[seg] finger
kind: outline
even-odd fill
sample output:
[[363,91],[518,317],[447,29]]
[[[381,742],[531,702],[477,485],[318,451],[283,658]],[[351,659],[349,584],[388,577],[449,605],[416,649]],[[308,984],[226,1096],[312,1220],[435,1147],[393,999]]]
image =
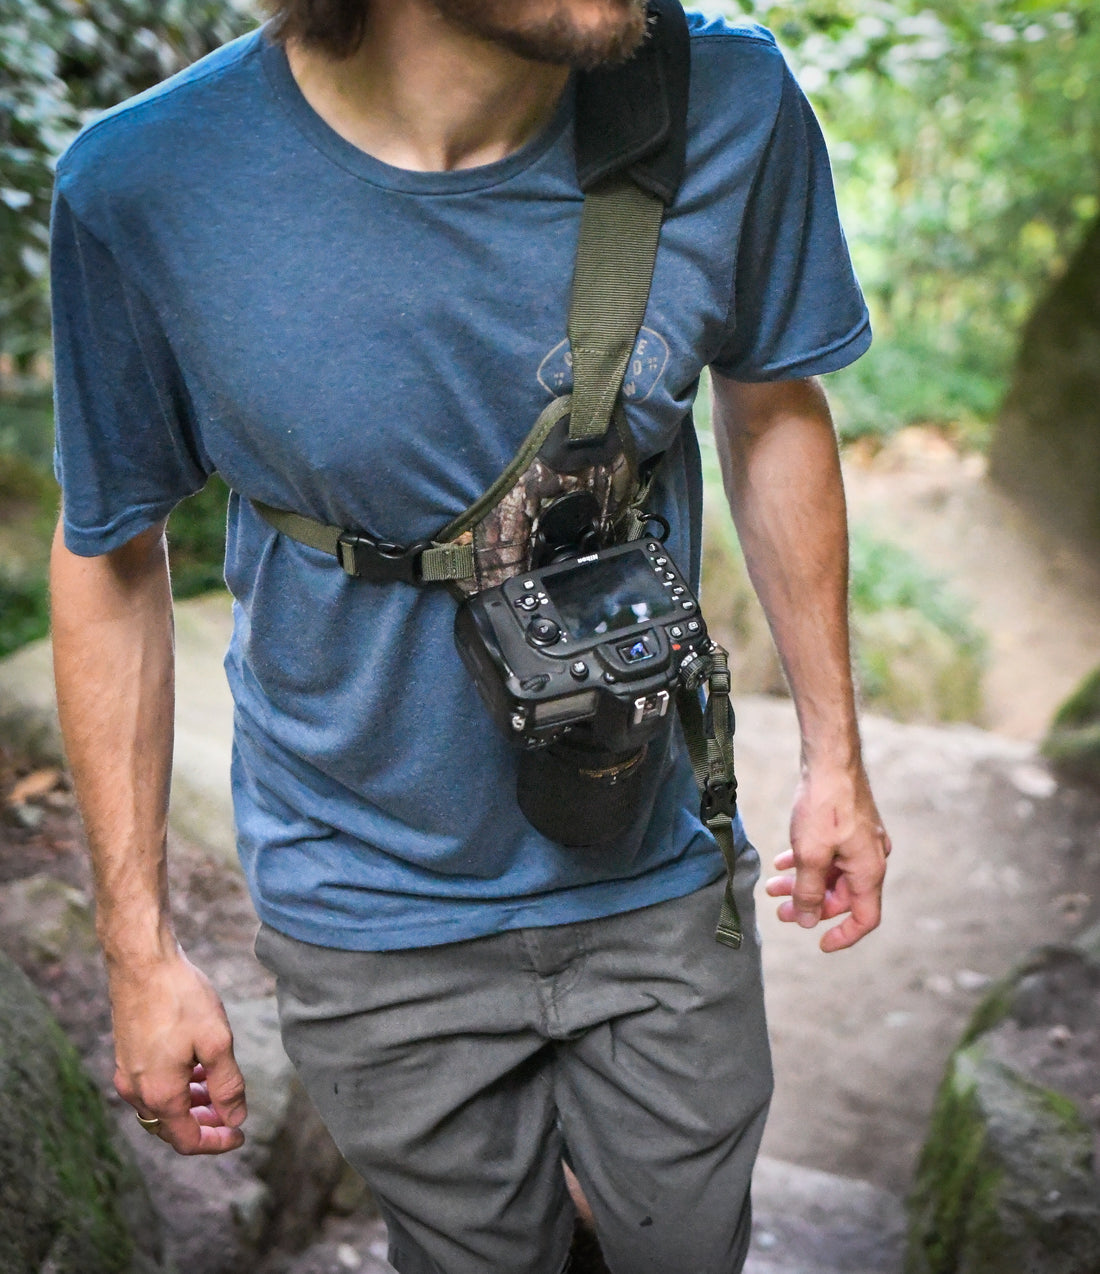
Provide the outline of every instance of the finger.
[[205,1058],[203,1063],[210,1103],[227,1126],[234,1129],[244,1122],[247,1115],[244,1078],[233,1056],[231,1039],[217,1056]]
[[224,1127],[222,1120],[212,1106],[194,1106],[191,1111],[191,1116],[200,1127]]
[[879,925],[881,917],[881,902],[877,893],[853,895],[851,900],[850,913],[840,924],[833,927],[823,935],[820,945],[822,951],[830,953],[851,947]]
[[764,890],[770,897],[787,897],[793,892],[794,884],[794,878],[789,875],[770,877],[765,883]]
[[198,1106],[210,1105],[210,1097],[207,1085],[204,1083],[191,1082],[190,1087],[190,1099],[192,1110]]
[[795,857],[793,849],[786,849],[778,854],[774,860],[774,868],[778,871],[787,871],[795,866]]
[[[850,904],[845,891],[828,891],[822,905],[821,912],[821,920],[831,920],[850,911]],[[783,901],[777,909],[777,914],[780,920],[786,922],[796,922],[797,914],[792,901]]]
[[803,862],[797,869],[791,894],[795,921],[802,927],[811,928],[820,921],[828,887],[828,867]]

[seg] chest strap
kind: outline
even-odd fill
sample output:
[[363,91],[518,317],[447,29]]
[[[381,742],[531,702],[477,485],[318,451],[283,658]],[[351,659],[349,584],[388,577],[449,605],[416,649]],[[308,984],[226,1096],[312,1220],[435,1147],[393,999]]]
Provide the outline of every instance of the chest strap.
[[402,544],[321,522],[253,499],[253,508],[273,528],[292,539],[334,556],[347,574],[374,582],[442,583],[472,579],[476,571],[473,544],[453,542],[454,536],[490,503],[488,497],[503,494],[530,460],[528,453],[549,424],[569,411],[571,442],[599,442],[607,433],[647,304],[664,209],[661,198],[638,187],[629,177],[618,176],[607,179],[585,195],[568,322],[572,350],[574,385],[572,395],[549,403],[525,445],[488,492],[431,539]]

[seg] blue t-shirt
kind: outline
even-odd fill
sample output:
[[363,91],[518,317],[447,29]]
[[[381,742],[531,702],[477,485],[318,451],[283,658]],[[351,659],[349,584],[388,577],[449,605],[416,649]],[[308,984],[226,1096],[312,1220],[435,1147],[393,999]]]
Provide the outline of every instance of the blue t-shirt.
[[[381,950],[444,943],[512,927],[584,920],[681,896],[722,873],[721,855],[697,817],[698,795],[679,739],[632,833],[600,851],[561,848],[532,829],[515,804],[516,753],[495,728],[452,644],[454,602],[446,590],[351,580],[327,556],[276,533],[252,510],[249,498],[401,543],[430,537],[486,490],[510,460],[546,402],[571,388],[565,325],[582,200],[574,173],[571,91],[541,135],[501,162],[456,172],[403,172],[367,156],[330,129],[302,98],[282,49],[256,31],[95,121],[73,144],[58,167],[53,225],[58,471],[64,489],[66,545],[80,555],[104,554],[160,520],[218,470],[231,487],[226,570],[236,619],[226,667],[236,703],[233,786],[241,859],[261,919],[305,942]],[[670,551],[697,573],[702,484],[689,411],[704,366],[748,382],[822,374],[855,359],[870,342],[867,315],[840,230],[824,144],[811,111],[767,32],[694,17],[686,179],[662,231],[650,301],[623,395],[641,457],[666,452],[655,502],[671,525]]]

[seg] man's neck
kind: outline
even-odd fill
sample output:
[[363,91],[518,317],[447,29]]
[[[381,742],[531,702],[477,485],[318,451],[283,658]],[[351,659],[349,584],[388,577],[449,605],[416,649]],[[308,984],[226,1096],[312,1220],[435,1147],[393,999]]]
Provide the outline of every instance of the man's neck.
[[549,121],[567,81],[569,68],[525,59],[496,44],[465,32],[440,15],[428,0],[371,0],[365,40],[349,59],[338,61],[321,52],[292,42],[287,49],[290,68],[306,100],[329,126],[363,151],[392,166],[418,171],[463,169],[494,162],[519,149]]

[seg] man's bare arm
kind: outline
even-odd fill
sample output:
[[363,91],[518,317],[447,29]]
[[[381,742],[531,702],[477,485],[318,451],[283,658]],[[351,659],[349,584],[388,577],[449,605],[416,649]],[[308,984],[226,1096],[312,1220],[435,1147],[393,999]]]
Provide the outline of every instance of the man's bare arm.
[[777,856],[776,869],[796,872],[768,880],[766,892],[781,899],[779,918],[808,927],[843,914],[844,920],[824,933],[820,946],[827,952],[850,946],[879,924],[885,861],[891,847],[872,797],[862,762],[851,675],[847,607],[848,560],[846,510],[836,440],[824,393],[814,380],[749,385],[714,375],[714,421],[725,486],[752,580],[765,611],[791,687],[802,735],[801,776],[791,821],[791,849]]
[[116,1048],[116,1088],[140,1114],[160,1117],[160,1135],[182,1153],[218,1153],[243,1144],[239,1125],[245,1114],[243,1081],[233,1057],[231,1033],[219,998],[205,977],[187,961],[175,939],[169,913],[166,848],[167,815],[173,739],[174,661],[171,596],[162,526],[143,533],[119,549],[100,557],[82,558],[66,550],[59,525],[50,562],[55,677],[62,730],[93,859],[98,931],[108,969]]

